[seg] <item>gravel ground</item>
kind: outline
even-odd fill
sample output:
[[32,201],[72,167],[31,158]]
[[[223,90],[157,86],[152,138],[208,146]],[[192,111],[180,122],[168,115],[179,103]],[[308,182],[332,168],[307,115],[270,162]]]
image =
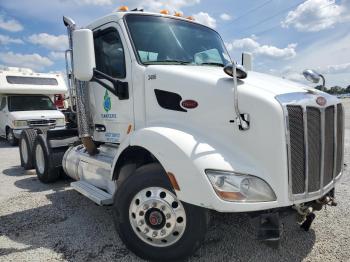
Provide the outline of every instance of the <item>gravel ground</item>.
[[[4,141],[0,141],[0,261],[141,261],[133,254],[127,250],[115,232],[111,217],[111,207],[100,207],[71,189],[69,180],[61,181],[52,185],[46,185],[39,183],[33,171],[26,172],[20,167],[18,148],[9,147]],[[343,100],[346,107],[346,121],[345,175],[337,187],[338,207],[334,208],[328,208],[317,213],[317,217],[310,232],[302,232],[296,224],[288,223],[284,226],[280,249],[273,249],[259,242],[255,238],[254,232],[245,216],[240,214],[220,215],[215,214],[204,245],[189,261],[196,261],[350,261],[350,255],[350,175],[350,100]]]

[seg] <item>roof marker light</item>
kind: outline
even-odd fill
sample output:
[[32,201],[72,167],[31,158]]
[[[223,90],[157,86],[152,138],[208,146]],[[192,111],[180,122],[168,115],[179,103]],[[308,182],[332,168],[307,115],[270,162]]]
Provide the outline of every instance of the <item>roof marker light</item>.
[[187,19],[192,21],[196,21],[195,20],[193,16],[188,16]]
[[118,8],[118,11],[125,12],[127,12],[129,10],[128,6],[122,6]]
[[175,11],[174,16],[178,17],[182,17],[183,16],[181,12],[179,12]]
[[160,14],[169,15],[169,11],[165,9],[163,10],[162,11],[161,9]]

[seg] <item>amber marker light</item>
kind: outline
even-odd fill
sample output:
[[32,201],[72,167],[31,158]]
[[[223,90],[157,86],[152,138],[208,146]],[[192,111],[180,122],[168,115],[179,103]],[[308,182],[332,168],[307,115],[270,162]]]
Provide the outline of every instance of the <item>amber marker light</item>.
[[190,16],[188,16],[187,19],[193,21],[195,20],[194,17]]
[[129,10],[128,6],[122,6],[118,8],[118,11],[125,12],[127,12]]
[[160,13],[161,14],[165,15],[169,15],[169,11],[164,9],[165,10],[161,10]]
[[132,130],[132,126],[130,123],[127,130],[127,134],[130,134]]
[[167,174],[172,185],[175,190],[180,191],[180,188],[175,177],[173,173],[169,172],[167,172]]
[[175,11],[174,16],[178,17],[182,17],[182,13],[178,12],[176,12]]

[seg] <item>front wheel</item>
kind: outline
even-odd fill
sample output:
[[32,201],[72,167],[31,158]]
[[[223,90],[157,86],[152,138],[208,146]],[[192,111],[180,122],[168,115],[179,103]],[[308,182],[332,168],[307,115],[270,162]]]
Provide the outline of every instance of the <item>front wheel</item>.
[[18,140],[15,136],[13,130],[14,129],[8,128],[6,132],[6,138],[8,142],[11,146],[15,146],[18,145]]
[[200,246],[204,239],[208,224],[208,213],[205,209],[184,203],[178,200],[164,171],[159,164],[149,164],[138,169],[121,185],[116,194],[114,203],[115,221],[117,230],[121,238],[128,248],[141,258],[156,261],[160,261],[179,260],[184,259],[194,253],[196,249]]

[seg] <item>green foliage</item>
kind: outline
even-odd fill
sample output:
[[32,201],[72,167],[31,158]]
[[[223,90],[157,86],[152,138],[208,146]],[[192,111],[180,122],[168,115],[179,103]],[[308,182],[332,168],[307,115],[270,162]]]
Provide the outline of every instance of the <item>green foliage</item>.
[[330,88],[326,88],[320,85],[319,85],[315,87],[317,89],[324,92],[335,95],[338,95],[350,93],[350,84],[347,88],[343,88],[339,86],[334,86]]

